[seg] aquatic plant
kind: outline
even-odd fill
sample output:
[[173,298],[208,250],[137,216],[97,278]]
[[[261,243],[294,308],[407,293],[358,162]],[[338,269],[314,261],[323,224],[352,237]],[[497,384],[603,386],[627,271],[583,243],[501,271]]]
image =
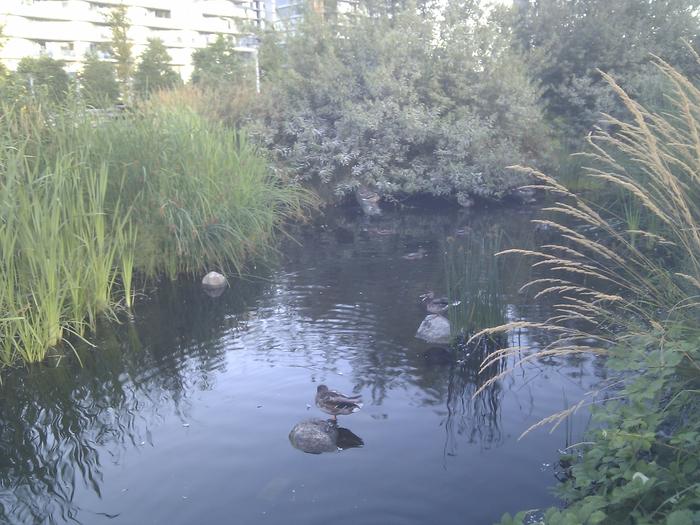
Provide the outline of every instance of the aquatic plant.
[[306,205],[312,201],[309,193],[271,176],[263,157],[242,135],[206,120],[187,107],[160,107],[154,104],[118,116],[86,111],[79,106],[42,105],[37,102],[0,107],[0,319],[0,363],[42,361],[49,349],[69,340],[69,334],[83,336],[87,328],[94,329],[100,315],[115,313],[123,296],[125,306],[131,308],[134,296],[134,278],[143,279],[165,274],[173,280],[183,273],[194,274],[213,267],[230,272],[242,272],[248,260],[267,255],[284,220],[302,215]]
[[[447,309],[453,338],[459,342],[468,339],[472,335],[486,327],[503,324],[506,319],[506,305],[503,295],[503,279],[500,263],[494,255],[502,247],[502,234],[500,230],[494,229],[486,235],[479,237],[470,234],[463,240],[448,238],[445,254],[446,282],[448,298],[454,304]],[[482,343],[489,339],[498,345],[502,345],[502,334],[490,334]],[[474,348],[481,346],[474,344]]]
[[[524,286],[525,290],[537,290],[535,297],[556,297],[555,315],[543,323],[521,321],[481,331],[473,337],[526,327],[555,335],[553,343],[537,351],[513,346],[492,354],[483,361],[482,369],[500,361],[511,363],[508,369],[539,358],[587,354],[605,356],[613,377],[579,402],[537,423],[525,432],[546,424],[559,425],[575,411],[592,404],[596,424],[587,441],[571,448],[580,458],[567,468],[569,479],[557,490],[567,504],[566,509],[549,509],[543,518],[546,524],[587,523],[694,523],[700,516],[700,470],[698,466],[700,426],[700,334],[698,330],[700,281],[700,89],[668,64],[657,59],[657,66],[674,88],[668,95],[674,109],[664,114],[651,113],[629,97],[609,75],[603,75],[629,111],[630,120],[607,117],[607,127],[591,138],[586,174],[626,197],[643,211],[639,229],[630,229],[612,214],[568,190],[555,179],[537,171],[528,170],[539,182],[536,187],[552,192],[559,200],[548,209],[554,218],[538,221],[560,232],[563,242],[543,246],[538,250],[515,249],[504,252],[533,258],[542,275]],[[501,523],[523,523],[529,513],[520,513],[514,518],[506,515]],[[484,382],[484,388],[508,374],[508,370]]]

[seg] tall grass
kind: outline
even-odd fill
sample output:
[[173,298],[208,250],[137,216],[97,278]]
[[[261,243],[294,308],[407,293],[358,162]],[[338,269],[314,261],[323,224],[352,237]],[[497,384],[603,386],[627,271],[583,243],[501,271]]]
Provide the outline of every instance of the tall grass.
[[[650,112],[629,97],[609,75],[603,75],[627,107],[630,117],[626,122],[608,116],[607,127],[591,138],[585,176],[606,186],[606,191],[622,193],[630,210],[643,210],[633,221],[623,221],[567,189],[555,179],[537,171],[526,170],[540,181],[536,186],[557,195],[558,201],[548,209],[553,218],[539,221],[560,232],[562,241],[533,250],[508,250],[504,252],[533,258],[541,276],[523,286],[537,297],[556,296],[555,314],[544,323],[517,322],[481,331],[475,337],[526,326],[555,334],[552,344],[537,351],[511,347],[492,354],[483,361],[484,370],[496,362],[509,362],[510,368],[541,357],[592,354],[607,356],[613,379],[582,400],[535,425],[563,423],[570,414],[588,404],[603,402],[604,408],[593,410],[600,426],[580,448],[582,453],[561,493],[570,506],[562,511],[551,509],[545,516],[545,523],[690,523],[698,517],[700,496],[700,415],[698,397],[700,390],[700,152],[700,89],[660,59],[656,65],[674,87],[668,96],[673,108],[663,115]],[[484,387],[500,379],[507,371],[486,381]],[[526,516],[521,513],[514,522],[522,523]],[[514,523],[509,516],[502,522]]]
[[76,107],[48,108],[37,105],[0,108],[0,319],[0,361],[7,365],[19,359],[29,362],[44,360],[47,350],[58,345],[71,334],[84,335],[86,328],[94,328],[98,315],[113,313],[122,300],[128,308],[133,304],[135,275],[153,277],[163,274],[174,280],[181,274],[196,274],[214,268],[224,272],[243,271],[247,260],[265,255],[285,219],[301,215],[311,198],[305,191],[272,178],[261,154],[240,134],[208,121],[186,107],[148,106],[116,118],[95,116]]
[[506,303],[504,299],[503,278],[499,262],[494,255],[501,249],[502,235],[500,229],[479,237],[470,235],[462,242],[449,238],[445,254],[446,281],[448,297],[455,304],[449,308],[448,313],[453,337],[466,338],[486,327],[504,323],[506,318]]

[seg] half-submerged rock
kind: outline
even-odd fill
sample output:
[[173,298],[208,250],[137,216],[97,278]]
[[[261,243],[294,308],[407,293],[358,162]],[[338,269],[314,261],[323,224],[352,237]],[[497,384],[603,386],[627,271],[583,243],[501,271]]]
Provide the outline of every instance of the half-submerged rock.
[[228,285],[228,283],[224,275],[217,272],[212,271],[206,274],[202,280],[202,286],[205,292],[212,297],[217,297],[222,294]]
[[432,344],[447,344],[450,340],[451,329],[449,320],[441,315],[432,314],[425,317],[414,336]]
[[333,452],[350,448],[360,447],[364,445],[363,440],[347,429],[338,427],[333,420],[309,419],[296,424],[291,431],[289,435],[289,440],[293,447],[307,453],[316,454],[320,454],[326,452]]
[[364,186],[360,186],[355,193],[356,199],[365,215],[372,216],[381,215],[381,210],[379,206],[380,196],[375,192]]

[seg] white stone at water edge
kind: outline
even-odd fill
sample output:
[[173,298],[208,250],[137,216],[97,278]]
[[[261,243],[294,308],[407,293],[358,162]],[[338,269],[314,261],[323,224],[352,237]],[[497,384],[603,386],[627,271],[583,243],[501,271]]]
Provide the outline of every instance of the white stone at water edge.
[[227,281],[224,275],[217,272],[212,271],[206,274],[202,280],[202,285],[206,288],[223,288],[227,286]]
[[429,343],[438,344],[447,344],[450,340],[450,333],[451,333],[449,320],[440,315],[429,315],[424,318],[415,335],[414,336]]

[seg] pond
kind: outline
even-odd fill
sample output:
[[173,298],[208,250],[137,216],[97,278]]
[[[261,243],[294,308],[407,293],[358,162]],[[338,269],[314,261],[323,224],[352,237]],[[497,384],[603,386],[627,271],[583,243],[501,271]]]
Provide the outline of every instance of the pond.
[[[518,441],[519,435],[533,423],[577,400],[605,376],[604,363],[590,356],[538,360],[503,378],[477,398],[471,396],[485,378],[477,374],[478,362],[415,339],[416,330],[426,314],[418,298],[428,290],[445,293],[447,244],[492,235],[497,229],[503,245],[530,245],[538,234],[529,221],[537,211],[523,207],[472,212],[440,208],[391,212],[371,220],[343,211],[328,215],[322,223],[300,227],[281,249],[278,263],[260,276],[236,282],[219,298],[207,297],[196,283],[162,284],[139,302],[133,321],[102,326],[92,341],[97,348],[78,347],[82,366],[71,356],[4,374],[0,402],[0,520],[7,523],[160,524],[225,523],[258,524],[489,524],[506,512],[557,504],[549,489],[556,483],[554,467],[559,450],[579,440],[589,421],[583,410],[552,433],[540,428]],[[364,406],[358,413],[338,417],[343,449],[321,454],[306,453],[290,443],[290,430],[304,420],[330,418],[315,406],[314,397],[319,384],[363,396]],[[517,292],[529,271],[525,260],[505,259],[501,295],[507,319],[546,319],[549,308]],[[535,346],[545,343],[544,335],[524,332],[510,335]],[[421,256],[404,259],[410,251]]]

